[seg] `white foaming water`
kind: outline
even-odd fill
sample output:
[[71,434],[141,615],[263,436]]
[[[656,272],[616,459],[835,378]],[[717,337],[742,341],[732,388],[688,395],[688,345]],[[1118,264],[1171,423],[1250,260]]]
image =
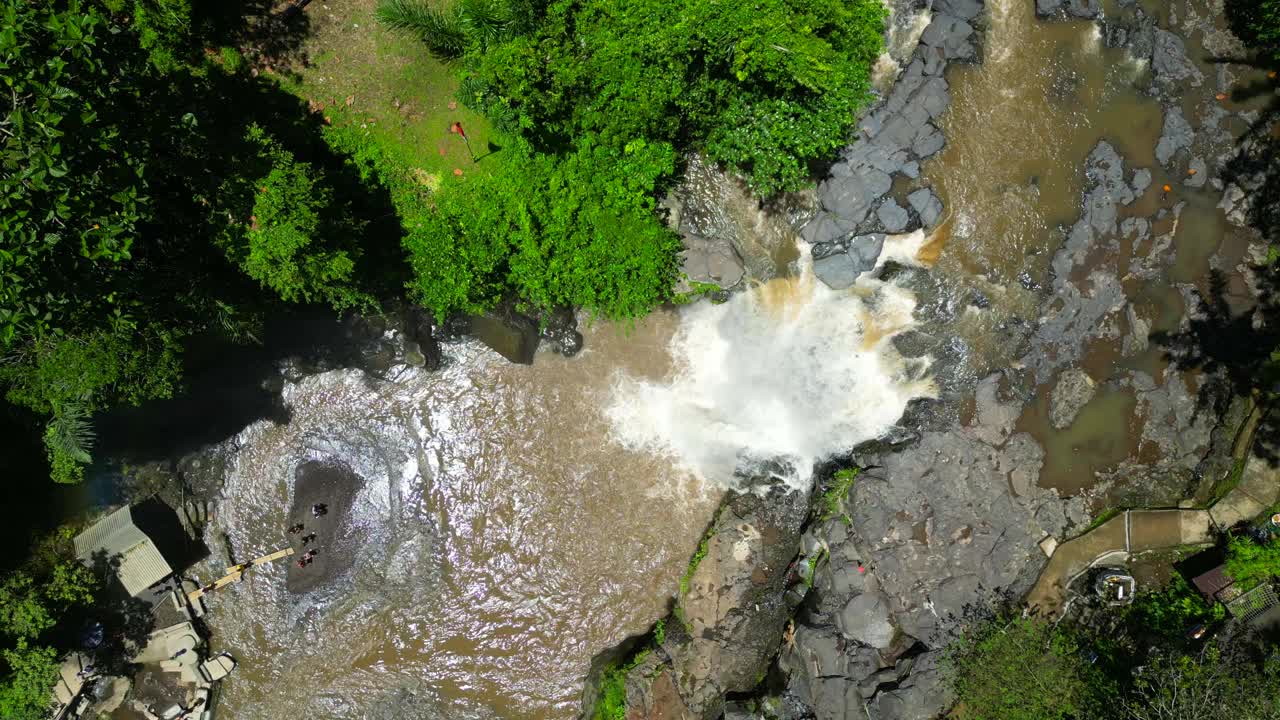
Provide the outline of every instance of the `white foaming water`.
[[1085,51],[1091,54],[1097,54],[1101,52],[1102,44],[1102,34],[1100,26],[1096,23],[1091,23],[1085,31],[1083,40],[1083,44]]
[[989,12],[989,27],[984,36],[984,41],[986,48],[985,62],[1001,63],[1010,58],[1015,48],[1011,24],[1015,21],[1014,14],[1015,9],[1012,5],[1011,0],[994,0],[987,4]]
[[[899,420],[911,398],[933,395],[934,385],[925,376],[928,360],[903,360],[890,338],[911,326],[915,300],[907,290],[875,279],[862,279],[848,291],[832,291],[813,277],[807,248],[802,249],[800,277],[777,279],[738,294],[723,304],[700,303],[687,309],[670,346],[676,370],[671,382],[658,383],[619,376],[608,412],[614,438],[628,448],[666,454],[700,480],[718,486],[733,486],[735,475],[771,471],[796,489],[809,486],[813,464],[881,435]],[[920,246],[914,234],[900,237],[903,245]],[[898,243],[886,241],[886,252]]]
[[872,87],[882,92],[888,92],[897,76],[903,64],[913,53],[921,36],[931,21],[933,13],[927,8],[921,9],[904,18],[899,18],[894,11],[892,4],[887,4],[890,13],[886,43],[886,50],[878,57],[871,74]]

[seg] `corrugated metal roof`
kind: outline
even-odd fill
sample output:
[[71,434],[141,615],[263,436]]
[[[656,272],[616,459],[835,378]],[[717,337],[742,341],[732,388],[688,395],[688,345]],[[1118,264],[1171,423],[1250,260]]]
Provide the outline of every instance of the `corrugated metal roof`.
[[151,586],[169,576],[173,571],[156,546],[134,523],[130,506],[125,506],[106,517],[76,537],[74,543],[77,556],[83,563],[90,564],[95,553],[105,551],[108,557],[120,556],[120,564],[116,571],[119,580],[129,594],[136,596]]

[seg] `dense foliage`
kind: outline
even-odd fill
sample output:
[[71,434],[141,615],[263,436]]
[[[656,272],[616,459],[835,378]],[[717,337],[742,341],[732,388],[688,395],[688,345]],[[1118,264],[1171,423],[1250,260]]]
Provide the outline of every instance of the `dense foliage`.
[[605,0],[465,0],[441,5],[421,0],[382,0],[377,15],[385,25],[418,36],[435,55],[456,62],[462,79],[460,97],[514,137],[499,153],[500,170],[450,187],[433,199],[436,210],[406,224],[414,297],[440,315],[455,308],[476,312],[510,292],[538,310],[573,304],[609,318],[633,318],[669,296],[679,244],[654,211],[654,201],[675,179],[681,154],[692,148],[741,171],[762,195],[800,188],[811,180],[809,165],[845,143],[859,109],[869,98],[869,70],[881,47],[884,7],[873,0],[772,0],[751,5],[670,0],[618,3]]
[[1267,542],[1259,543],[1246,536],[1234,536],[1229,540],[1225,565],[1227,574],[1241,587],[1248,588],[1280,577],[1280,539],[1272,539]]
[[370,297],[357,272],[361,215],[373,212],[358,188],[336,186],[323,165],[342,169],[340,160],[328,157],[305,107],[263,80],[252,79],[191,47],[191,8],[185,0],[1,0],[0,61],[7,87],[0,97],[0,381],[8,401],[51,419],[44,436],[54,479],[78,480],[94,439],[86,418],[106,406],[171,396],[180,379],[182,341],[195,333],[214,331],[245,337],[262,311],[279,301],[324,301],[337,307],[368,306]]
[[1226,655],[1216,647],[1210,646],[1198,654],[1161,654],[1137,675],[1132,690],[1125,699],[1120,716],[1126,720],[1272,720],[1280,717],[1280,657],[1263,658],[1261,662],[1242,654]]
[[1261,63],[1273,67],[1280,67],[1280,0],[1231,0],[1224,5],[1225,13],[1233,31],[1256,53]]
[[67,638],[66,621],[76,613],[91,606],[100,587],[94,575],[66,554],[70,533],[62,532],[47,538],[23,568],[5,575],[0,582],[0,716],[10,720],[37,720],[45,717],[62,654],[74,641]]
[[1220,621],[1225,617],[1225,610],[1221,604],[1215,603],[1211,605],[1180,575],[1175,574],[1165,587],[1153,591],[1140,593],[1127,611],[1128,619],[1144,632],[1163,638],[1179,638],[1196,624]]
[[965,720],[1063,720],[1100,717],[1106,699],[1113,690],[1099,667],[1087,660],[1079,637],[1069,630],[1034,617],[998,617],[972,627],[949,647],[946,668],[957,700],[963,707]]
[[739,168],[762,195],[803,187],[810,179],[808,165],[846,143],[858,109],[869,99],[869,69],[881,50],[884,7],[873,0],[772,0],[752,4],[665,0],[619,3],[608,0],[556,0],[541,8],[523,0],[469,0],[445,12],[434,11],[414,0],[383,0],[381,15],[389,25],[418,33],[432,50],[445,57],[465,56],[463,99],[485,110],[502,126],[522,134],[543,150],[566,148],[583,139],[617,150],[639,141],[700,149],[711,158]]
[[1088,613],[1052,620],[1002,615],[972,620],[948,648],[943,670],[957,702],[954,716],[969,720],[1019,720],[1024,719],[1101,720],[1280,720],[1280,648],[1267,635],[1250,633],[1247,626],[1219,627],[1202,645],[1188,639],[1186,630],[1196,622],[1222,620],[1222,611],[1209,609],[1184,582],[1176,582],[1160,591],[1144,595],[1125,613],[1124,624],[1101,631],[1076,624],[1086,617],[1105,625],[1105,619]]

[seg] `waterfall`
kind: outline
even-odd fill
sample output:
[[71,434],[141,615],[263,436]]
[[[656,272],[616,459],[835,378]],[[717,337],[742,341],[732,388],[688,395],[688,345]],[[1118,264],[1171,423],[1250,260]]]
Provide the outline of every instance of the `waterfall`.
[[[933,383],[925,376],[928,360],[905,360],[895,349],[891,338],[913,325],[914,298],[905,288],[866,277],[848,291],[832,291],[813,277],[807,249],[803,249],[798,277],[778,278],[737,294],[721,305],[704,302],[687,308],[669,347],[676,369],[671,382],[653,382],[619,374],[608,411],[614,439],[627,447],[668,455],[683,469],[705,482],[722,486],[733,485],[735,474],[760,473],[766,466],[795,488],[808,486],[814,462],[847,451],[860,442],[878,437],[899,420],[911,398],[933,395]],[[903,237],[905,247],[918,251],[923,233]]]

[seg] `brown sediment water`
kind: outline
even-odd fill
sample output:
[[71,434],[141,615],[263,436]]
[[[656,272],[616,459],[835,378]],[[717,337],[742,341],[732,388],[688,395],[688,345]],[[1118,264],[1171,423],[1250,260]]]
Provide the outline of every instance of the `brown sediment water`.
[[511,365],[473,343],[450,348],[450,367],[436,373],[412,372],[394,382],[378,381],[352,369],[308,377],[285,391],[292,418],[286,426],[260,423],[243,431],[209,542],[218,547],[224,532],[238,558],[283,547],[295,467],[311,459],[342,463],[364,480],[350,510],[351,526],[336,537],[319,537],[320,552],[338,558],[312,592],[297,595],[286,590],[285,567],[270,567],[210,599],[216,646],[231,651],[241,663],[223,692],[220,715],[229,718],[431,717],[436,718],[567,718],[575,716],[582,682],[592,655],[646,629],[661,616],[716,501],[718,492],[691,483],[664,458],[628,450],[612,442],[602,415],[615,371],[659,381],[670,371],[666,346],[677,320],[671,312],[657,312],[628,334],[603,322],[588,331],[586,349],[575,359],[540,352],[533,367]]
[[[270,567],[211,599],[217,643],[242,661],[225,690],[222,709],[231,718],[572,718],[578,714],[583,681],[593,655],[647,629],[663,614],[723,488],[766,474],[807,490],[815,462],[887,432],[913,398],[934,393],[925,359],[903,359],[890,340],[913,323],[914,297],[894,284],[867,278],[852,292],[836,292],[816,281],[802,252],[797,273],[754,284],[722,304],[705,303],[655,313],[627,332],[602,322],[588,330],[584,352],[571,360],[541,351],[532,366],[510,365],[476,343],[448,346],[446,368],[433,373],[407,368],[385,381],[348,369],[305,377],[284,390],[287,424],[256,423],[235,437],[236,453],[207,542],[215,551],[208,573],[236,558],[251,557],[286,544],[289,508],[330,501],[339,526],[318,539],[324,577],[301,581],[308,568]],[[359,477],[349,510],[312,483],[300,503],[293,497],[295,469],[313,461],[344,467],[332,477]]]
[[1138,89],[1148,78],[1146,67],[1127,58],[1122,51],[1103,48],[1096,25],[1083,22],[1041,22],[1035,18],[1033,1],[997,0],[988,3],[988,23],[981,65],[953,64],[947,71],[952,101],[942,120],[948,143],[942,154],[925,164],[924,174],[936,187],[947,208],[948,234],[934,269],[957,287],[978,289],[990,302],[989,312],[962,314],[956,328],[975,350],[974,363],[989,370],[1010,364],[1015,348],[993,341],[1001,336],[992,330],[1011,316],[1034,318],[1042,296],[1035,288],[1046,286],[1051,258],[1062,238],[1058,227],[1071,224],[1079,214],[1083,183],[1082,162],[1100,139],[1108,139],[1134,168],[1154,166],[1154,147],[1162,126],[1161,107]]
[[1136,400],[1131,391],[1100,386],[1094,398],[1080,410],[1079,414],[1067,428],[1059,430],[1052,428],[1049,421],[1049,399],[1047,391],[1039,393],[1019,420],[1016,430],[1031,433],[1045,451],[1044,464],[1038,481],[1041,486],[1055,489],[1068,497],[1097,484],[1096,472],[1109,469],[1127,457],[1137,454],[1138,429],[1134,415]]

